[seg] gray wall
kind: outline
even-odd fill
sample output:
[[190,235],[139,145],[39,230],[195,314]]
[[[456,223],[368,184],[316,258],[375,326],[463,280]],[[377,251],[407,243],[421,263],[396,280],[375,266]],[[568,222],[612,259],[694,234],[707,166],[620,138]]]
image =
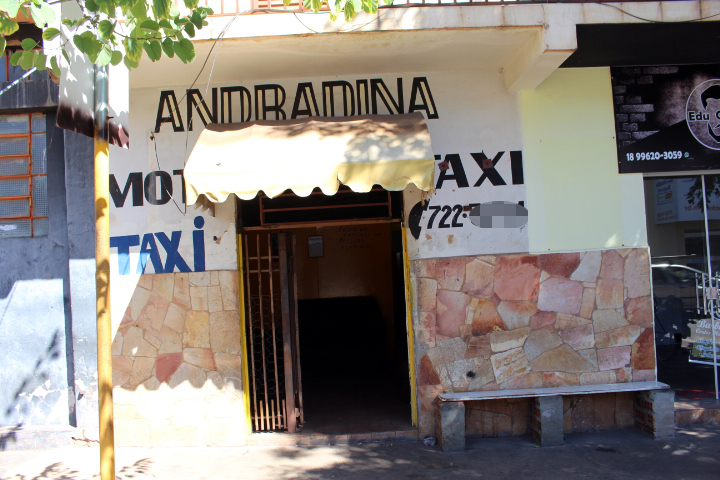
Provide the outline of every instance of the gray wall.
[[54,128],[54,113],[46,114],[48,122],[48,197],[49,235],[45,237],[0,239],[0,364],[0,425],[61,425],[70,422],[68,391],[68,368],[66,341],[66,308],[68,293],[68,243],[65,192],[65,167],[63,159],[63,131]]
[[[30,80],[21,82],[0,97],[0,113],[42,111],[47,115],[49,235],[45,237],[0,239],[0,449],[52,446],[69,442],[71,433],[97,437],[97,405],[94,262],[93,140],[55,128],[58,86],[34,73]],[[0,83],[1,90],[8,83]]]

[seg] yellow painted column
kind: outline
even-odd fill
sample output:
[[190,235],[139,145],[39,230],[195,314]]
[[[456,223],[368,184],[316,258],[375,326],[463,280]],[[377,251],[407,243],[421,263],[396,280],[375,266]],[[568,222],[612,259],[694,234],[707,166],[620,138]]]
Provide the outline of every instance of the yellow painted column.
[[96,242],[96,296],[98,367],[100,462],[102,480],[115,480],[115,474],[112,369],[112,329],[110,311],[110,266],[109,243],[110,232],[109,215],[109,146],[107,141],[96,136],[95,141],[95,220]]
[[113,415],[112,342],[113,333],[111,319],[110,296],[110,254],[109,183],[109,150],[107,120],[108,94],[108,78],[107,67],[95,66],[94,93],[94,119],[95,123],[94,138],[94,183],[95,187],[96,299],[97,342],[100,461],[101,480],[115,480],[114,424]]
[[247,343],[246,320],[245,311],[244,280],[243,245],[243,240],[242,235],[237,234],[237,254],[238,276],[238,307],[240,323],[240,334],[242,358],[242,377],[246,430],[247,435],[252,434],[252,419],[251,408],[250,385],[249,362]]
[[410,270],[410,262],[407,244],[408,244],[407,231],[407,227],[402,227],[403,259],[405,282],[406,312],[407,326],[408,356],[411,393],[411,408],[412,422],[413,426],[418,426],[417,391],[417,383],[415,367],[414,337],[413,320],[413,291],[411,283]]

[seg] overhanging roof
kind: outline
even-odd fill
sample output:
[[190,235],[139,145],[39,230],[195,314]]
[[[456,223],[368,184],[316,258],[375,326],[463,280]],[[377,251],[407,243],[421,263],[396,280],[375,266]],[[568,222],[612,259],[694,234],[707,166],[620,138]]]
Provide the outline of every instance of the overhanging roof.
[[290,189],[299,196],[307,196],[318,186],[327,196],[336,193],[341,183],[348,186],[355,192],[369,192],[376,183],[388,190],[399,191],[412,182],[421,190],[430,191],[434,188],[434,175],[435,163],[430,137],[423,114],[417,112],[408,114],[388,116],[373,115],[349,117],[314,117],[294,120],[260,121],[231,124],[209,124],[201,134],[184,169],[187,203],[223,202],[231,193],[242,199],[252,199],[260,190],[272,198]]

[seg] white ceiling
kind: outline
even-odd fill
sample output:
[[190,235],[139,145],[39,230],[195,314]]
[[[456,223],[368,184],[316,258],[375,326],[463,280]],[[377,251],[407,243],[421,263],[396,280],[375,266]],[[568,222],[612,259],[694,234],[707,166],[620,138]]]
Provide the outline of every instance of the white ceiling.
[[206,83],[211,70],[214,84],[250,80],[363,74],[369,72],[381,74],[388,73],[469,70],[487,70],[500,69],[536,35],[541,26],[523,26],[519,27],[498,27],[338,33],[330,33],[225,39],[215,44],[215,48],[209,56],[213,41],[201,41],[196,44],[197,57],[194,63],[186,65],[176,58],[166,58],[154,63],[145,58],[131,76],[131,87],[136,88],[192,84],[207,58],[207,64],[197,82]]

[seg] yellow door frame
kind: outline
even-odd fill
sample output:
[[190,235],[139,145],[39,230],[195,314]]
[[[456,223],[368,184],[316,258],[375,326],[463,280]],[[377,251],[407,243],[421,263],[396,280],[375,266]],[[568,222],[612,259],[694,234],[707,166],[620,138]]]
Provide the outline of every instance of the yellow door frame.
[[412,425],[418,427],[417,391],[417,384],[415,366],[414,337],[413,318],[413,290],[411,282],[410,267],[410,262],[408,250],[408,238],[407,236],[408,228],[401,225],[402,236],[403,258],[403,263],[405,279],[405,298],[406,310],[407,332],[409,373],[410,377],[411,399],[411,405]]
[[250,388],[249,357],[248,353],[246,323],[244,282],[245,276],[243,256],[243,241],[242,234],[237,234],[238,296],[238,303],[240,323],[240,333],[242,360],[242,382],[244,405],[245,414],[246,436],[252,435],[252,416],[251,409]]

